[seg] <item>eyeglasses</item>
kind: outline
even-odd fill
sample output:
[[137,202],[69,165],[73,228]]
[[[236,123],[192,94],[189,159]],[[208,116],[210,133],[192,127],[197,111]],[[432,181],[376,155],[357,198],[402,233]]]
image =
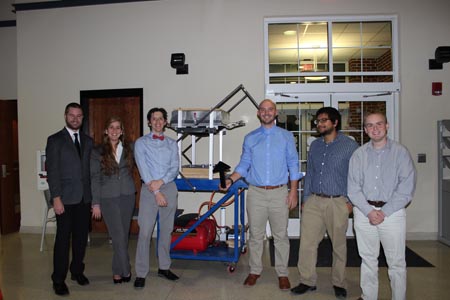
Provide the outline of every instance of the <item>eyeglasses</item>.
[[327,118],[320,118],[322,119],[318,119],[314,120],[314,124],[316,125],[320,123],[322,124],[327,122],[327,121],[331,119]]

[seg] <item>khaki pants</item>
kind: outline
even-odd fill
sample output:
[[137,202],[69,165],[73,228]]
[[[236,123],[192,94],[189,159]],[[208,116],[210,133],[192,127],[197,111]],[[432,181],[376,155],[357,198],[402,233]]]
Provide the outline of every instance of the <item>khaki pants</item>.
[[406,300],[407,273],[405,257],[406,225],[406,213],[405,209],[400,209],[388,217],[379,225],[371,225],[368,219],[356,206],[353,210],[354,214],[354,227],[356,235],[359,253],[362,259],[360,281],[363,299],[368,300],[374,300],[378,299],[378,259],[380,247],[380,243],[382,244],[388,265],[388,273],[391,286],[392,300]]
[[332,243],[333,249],[332,278],[332,284],[336,286],[346,288],[345,273],[347,255],[346,238],[346,232],[348,225],[348,209],[346,204],[347,200],[345,197],[331,198],[327,198],[311,195],[308,199],[303,208],[301,216],[301,234],[298,267],[300,275],[300,282],[310,286],[315,286],[317,278],[316,267],[318,246],[324,237],[326,231]]
[[268,220],[274,240],[275,256],[275,269],[278,276],[288,276],[288,268],[289,248],[290,246],[287,231],[289,212],[288,206],[286,200],[288,193],[287,185],[277,189],[267,190],[252,186],[250,186],[248,191],[247,202],[247,212],[249,223],[249,231],[250,233],[248,242],[249,250],[249,257],[250,273],[259,275],[262,271],[263,267],[262,262],[263,244],[266,231],[266,225]]

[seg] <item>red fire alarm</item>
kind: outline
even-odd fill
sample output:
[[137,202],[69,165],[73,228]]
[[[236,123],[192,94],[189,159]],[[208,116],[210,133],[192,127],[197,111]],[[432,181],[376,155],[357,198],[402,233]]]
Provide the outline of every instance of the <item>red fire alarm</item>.
[[442,82],[432,82],[432,95],[434,96],[438,96],[442,95]]

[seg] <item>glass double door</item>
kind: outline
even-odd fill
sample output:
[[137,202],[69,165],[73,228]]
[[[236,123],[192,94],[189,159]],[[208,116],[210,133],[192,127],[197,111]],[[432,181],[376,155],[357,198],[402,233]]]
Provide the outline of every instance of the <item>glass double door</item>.
[[[321,107],[328,106],[332,106],[339,110],[342,116],[341,127],[341,132],[353,138],[361,145],[369,140],[367,136],[364,132],[363,123],[364,117],[367,113],[375,111],[385,113],[390,124],[389,136],[395,140],[396,135],[395,102],[396,95],[392,93],[335,93],[313,94],[283,93],[272,98],[276,101],[278,113],[277,125],[287,130],[292,132],[295,138],[299,156],[300,170],[305,175],[307,171],[307,158],[310,145],[315,139],[319,137],[314,122],[316,113]],[[300,235],[300,205],[290,212],[289,226],[288,229],[289,236],[295,237]],[[303,179],[299,187],[299,202],[303,201]],[[353,235],[350,225],[347,235]]]

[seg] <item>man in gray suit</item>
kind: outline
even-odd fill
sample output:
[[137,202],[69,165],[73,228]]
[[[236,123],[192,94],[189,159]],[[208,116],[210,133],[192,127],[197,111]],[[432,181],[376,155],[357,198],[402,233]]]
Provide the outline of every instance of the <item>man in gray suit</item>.
[[71,103],[66,106],[64,117],[67,125],[62,130],[48,137],[46,151],[46,164],[49,188],[57,221],[57,228],[53,260],[54,268],[52,276],[53,288],[57,295],[65,295],[70,293],[65,281],[69,267],[69,258],[70,246],[72,243],[72,260],[70,264],[71,279],[82,285],[86,285],[90,282],[84,275],[84,260],[89,228],[91,203],[90,170],[90,154],[93,147],[93,140],[80,131],[83,117],[82,107],[76,103]]

